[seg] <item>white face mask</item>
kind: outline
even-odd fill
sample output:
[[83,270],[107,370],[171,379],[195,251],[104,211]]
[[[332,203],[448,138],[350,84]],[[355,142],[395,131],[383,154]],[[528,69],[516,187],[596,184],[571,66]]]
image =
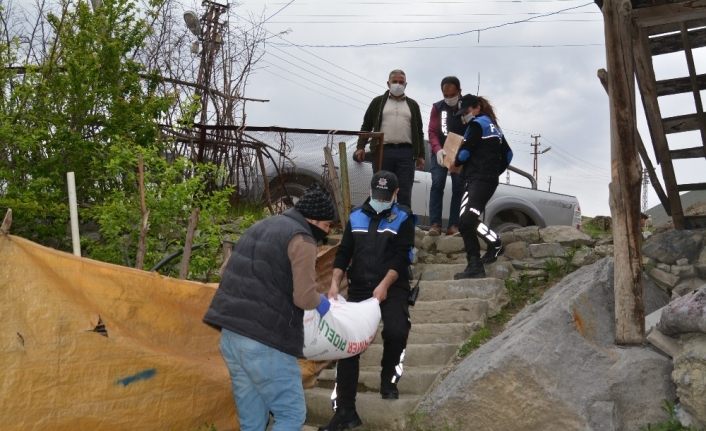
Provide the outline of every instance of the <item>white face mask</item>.
[[456,107],[458,103],[459,99],[459,98],[458,94],[457,96],[450,98],[445,98],[444,100],[447,105],[451,107]]
[[475,117],[473,114],[469,113],[462,116],[462,120],[463,124],[467,124],[475,118]]
[[405,84],[392,83],[394,84],[390,84],[390,93],[394,96],[398,97],[404,94],[405,88]]

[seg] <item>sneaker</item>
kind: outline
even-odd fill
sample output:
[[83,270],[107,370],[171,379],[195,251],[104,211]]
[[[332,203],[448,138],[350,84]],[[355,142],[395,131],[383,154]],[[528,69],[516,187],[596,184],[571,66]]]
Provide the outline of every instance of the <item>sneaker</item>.
[[427,235],[432,236],[439,236],[441,233],[441,226],[438,224],[432,224],[427,234]]
[[468,257],[468,264],[464,271],[454,275],[454,280],[466,279],[473,278],[485,278],[486,274],[482,263],[480,257]]
[[482,256],[481,261],[482,263],[487,264],[492,263],[496,261],[499,255],[503,254],[504,248],[500,240],[488,246],[486,253]]
[[455,235],[459,233],[459,230],[457,226],[456,225],[452,225],[450,226],[449,226],[446,232],[447,237],[448,236],[452,236]]
[[355,408],[352,409],[339,406],[328,424],[318,428],[318,431],[336,431],[356,428],[362,425],[362,422],[355,409]]

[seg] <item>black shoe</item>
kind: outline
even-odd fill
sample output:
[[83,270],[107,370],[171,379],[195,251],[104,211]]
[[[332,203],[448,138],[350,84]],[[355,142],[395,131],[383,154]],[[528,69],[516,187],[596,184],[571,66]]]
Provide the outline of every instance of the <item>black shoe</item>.
[[382,399],[399,399],[399,391],[396,384],[389,384],[385,386],[387,387],[381,387],[380,391]]
[[503,254],[504,248],[500,240],[499,240],[494,243],[488,246],[486,253],[481,257],[481,262],[485,264],[489,264],[495,262],[499,255]]
[[456,273],[454,276],[454,280],[466,279],[471,278],[483,278],[486,276],[484,268],[480,258],[475,256],[471,257],[469,255],[468,260],[468,264],[464,271],[460,273]]
[[355,408],[352,409],[339,406],[328,424],[318,428],[318,431],[336,431],[356,428],[362,425],[362,422],[355,409]]

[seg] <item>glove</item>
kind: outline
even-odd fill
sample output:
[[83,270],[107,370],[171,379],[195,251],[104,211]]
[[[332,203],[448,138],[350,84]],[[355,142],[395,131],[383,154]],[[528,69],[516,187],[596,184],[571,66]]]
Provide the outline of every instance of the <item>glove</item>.
[[438,165],[443,166],[443,160],[446,154],[444,150],[443,149],[439,149],[441,150],[437,151],[436,156]]
[[329,311],[330,307],[330,302],[327,297],[323,294],[320,294],[320,302],[319,304],[316,308],[316,310],[320,315],[322,317]]

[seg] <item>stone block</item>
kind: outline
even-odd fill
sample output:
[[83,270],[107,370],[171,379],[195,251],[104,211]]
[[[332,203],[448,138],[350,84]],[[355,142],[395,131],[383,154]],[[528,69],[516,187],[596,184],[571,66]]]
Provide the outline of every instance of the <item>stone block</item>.
[[514,230],[513,233],[516,239],[517,240],[526,242],[530,244],[540,242],[539,226],[529,226]]
[[671,272],[671,265],[670,265],[663,263],[658,263],[657,262],[656,267],[662,270],[667,272]]
[[534,258],[557,257],[566,257],[566,252],[564,248],[561,244],[557,243],[541,243],[539,244],[532,244],[528,245],[530,256]]
[[585,247],[576,251],[573,256],[571,262],[572,266],[578,267],[585,266],[594,263],[599,260],[600,257],[590,248]]
[[676,259],[676,265],[683,266],[689,265],[689,260],[686,258]]
[[678,283],[679,277],[675,275],[658,268],[654,268],[649,271],[649,276],[656,282],[658,286],[664,290],[669,291]]
[[671,265],[670,272],[674,274],[683,279],[696,277],[697,273],[695,267],[692,265]]
[[523,241],[517,241],[512,243],[505,245],[503,254],[510,259],[518,260],[528,258],[529,254],[528,244]]
[[447,254],[463,252],[465,250],[462,236],[447,236],[445,235],[440,237],[436,242],[436,250],[441,253],[447,253]]
[[421,242],[421,246],[420,248],[424,250],[431,251],[434,247],[440,236],[433,236],[425,235]]
[[681,337],[683,348],[674,358],[674,369],[671,377],[676,385],[676,392],[681,404],[695,421],[698,428],[706,427],[706,333]]
[[539,232],[541,240],[546,243],[558,243],[565,246],[570,247],[588,245],[592,245],[596,242],[588,235],[571,226],[556,225],[558,226],[550,226],[540,229]]
[[598,245],[594,248],[594,252],[600,256],[602,257],[611,256],[613,255],[614,250],[614,246],[611,244],[604,244],[602,245]]

